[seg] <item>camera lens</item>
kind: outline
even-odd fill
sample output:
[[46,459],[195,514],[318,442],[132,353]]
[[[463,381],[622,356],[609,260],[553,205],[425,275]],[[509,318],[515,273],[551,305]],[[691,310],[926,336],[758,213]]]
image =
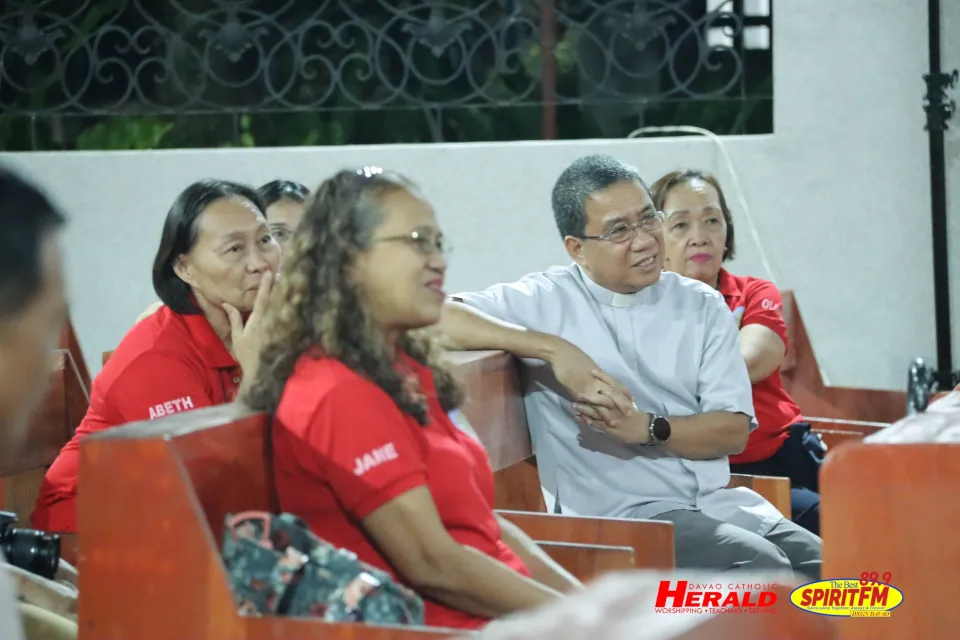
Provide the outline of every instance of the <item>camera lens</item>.
[[14,566],[48,579],[54,579],[59,566],[60,554],[60,540],[59,536],[32,530],[16,529],[9,529],[0,540],[0,550],[6,558],[7,562]]

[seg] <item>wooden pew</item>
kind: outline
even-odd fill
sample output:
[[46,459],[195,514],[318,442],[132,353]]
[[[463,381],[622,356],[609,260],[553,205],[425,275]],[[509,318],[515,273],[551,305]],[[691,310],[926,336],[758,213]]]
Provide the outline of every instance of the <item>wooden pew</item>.
[[[805,417],[868,421],[878,423],[892,423],[904,416],[906,409],[906,392],[834,386],[828,386],[824,383],[817,360],[793,292],[788,290],[782,292],[783,304],[783,316],[786,324],[789,345],[781,371],[785,389],[799,405]],[[904,378],[905,383],[907,371],[905,367]]]
[[[507,353],[495,351],[450,352],[448,359],[456,376],[467,389],[467,396],[463,411],[488,451],[495,474],[498,508],[512,511],[543,512],[545,507],[528,429],[515,359]],[[636,549],[637,566],[666,569],[674,567],[673,538],[672,525],[650,520],[609,519],[602,519],[612,531],[615,522],[628,523],[637,529],[636,540],[645,540]],[[732,478],[731,486],[749,486],[772,502],[786,517],[790,517],[790,481],[782,478],[754,478],[745,476]],[[612,538],[602,538],[602,544],[625,544],[622,537],[611,534]]]
[[[0,429],[0,509],[17,514],[19,527],[29,528],[29,519],[47,468],[57,456],[62,446],[72,437],[74,429],[85,413],[88,397],[71,352],[58,348],[53,354],[49,390],[43,402],[28,424],[25,432],[16,436],[8,429]],[[62,535],[62,556],[72,563],[76,554],[76,538],[71,535]]]
[[956,605],[955,577],[960,571],[960,547],[957,543],[957,532],[960,528],[960,501],[955,497],[960,478],[960,392],[954,392],[932,404],[926,413],[911,416],[856,443],[846,444],[827,459],[821,471],[821,525],[824,539],[823,570],[825,576],[859,579],[863,572],[892,573],[891,584],[903,592],[903,602],[888,618],[843,620],[840,630],[843,640],[890,640],[955,637],[960,624],[960,609]]
[[789,479],[780,477],[739,474],[732,474],[728,487],[744,487],[750,489],[764,497],[780,511],[788,520],[792,518],[791,503],[791,485]]
[[886,423],[835,419],[809,418],[808,420],[816,433],[820,435],[821,439],[828,446],[828,452],[833,450],[841,444],[848,442],[858,442],[865,437],[877,433],[890,425]]
[[[80,474],[84,484],[78,507],[78,523],[84,541],[79,561],[81,599],[79,605],[81,638],[179,638],[250,638],[421,638],[443,635],[439,630],[403,630],[277,618],[250,618],[238,616],[219,554],[225,515],[245,510],[279,511],[272,479],[267,420],[263,414],[252,414],[235,403],[173,415],[166,418],[119,427],[85,439],[80,446]],[[576,574],[588,580],[605,571],[633,567],[633,548],[600,544],[577,545],[547,528],[530,536],[547,541],[546,550]],[[559,523],[570,519],[560,516],[548,516]]]
[[74,328],[69,317],[62,328],[59,347],[70,352],[73,358],[77,371],[79,379],[85,388],[89,390],[91,385],[91,378]]
[[[268,509],[276,503],[269,471],[269,453],[265,419],[233,404],[178,414],[154,421],[133,424],[92,436],[80,445],[80,472],[85,482],[79,505],[79,524],[85,538],[79,563],[80,581],[79,623],[81,640],[100,638],[247,640],[352,639],[422,639],[454,635],[451,630],[323,623],[319,620],[238,616],[219,554],[224,515],[244,509]],[[778,587],[780,607],[775,614],[704,616],[668,633],[646,636],[660,640],[686,638],[727,637],[748,640],[771,637],[797,639],[832,638],[831,621],[799,612],[788,604],[787,587]],[[633,629],[655,630],[671,617],[655,613],[637,601],[626,607],[622,602],[600,618],[604,625],[629,622]],[[594,611],[596,594],[610,596],[611,589],[591,590],[559,605],[565,612]],[[649,585],[677,577],[647,572],[635,575],[629,588],[613,590],[625,599],[633,596],[637,579],[643,582],[649,600]],[[702,583],[727,581],[717,576],[703,576]],[[538,518],[566,518],[531,513]],[[545,611],[548,618],[555,619],[554,611]],[[612,637],[601,633],[591,637]]]

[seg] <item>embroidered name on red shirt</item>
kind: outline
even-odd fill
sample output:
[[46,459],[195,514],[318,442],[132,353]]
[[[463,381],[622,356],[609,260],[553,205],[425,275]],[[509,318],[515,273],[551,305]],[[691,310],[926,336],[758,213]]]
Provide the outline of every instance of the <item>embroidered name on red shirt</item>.
[[767,310],[772,310],[780,313],[781,308],[781,304],[769,298],[764,298],[761,302],[762,309]]
[[195,408],[192,397],[189,396],[167,401],[149,408],[149,419],[154,419]]
[[357,476],[361,476],[371,469],[389,461],[397,459],[398,455],[393,442],[374,449],[356,458],[354,473]]

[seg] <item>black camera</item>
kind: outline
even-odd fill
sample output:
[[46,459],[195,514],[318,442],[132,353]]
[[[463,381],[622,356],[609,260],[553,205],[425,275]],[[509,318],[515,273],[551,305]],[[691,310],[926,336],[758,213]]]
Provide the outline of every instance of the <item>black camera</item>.
[[61,551],[60,539],[58,535],[50,534],[35,530],[14,528],[18,517],[13,513],[0,511],[0,550],[9,564],[48,579],[53,580],[58,570]]

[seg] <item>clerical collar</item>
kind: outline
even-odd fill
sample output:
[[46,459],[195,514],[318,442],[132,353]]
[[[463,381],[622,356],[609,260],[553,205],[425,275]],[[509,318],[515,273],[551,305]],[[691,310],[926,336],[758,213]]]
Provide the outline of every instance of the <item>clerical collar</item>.
[[651,300],[652,290],[659,282],[652,285],[632,294],[623,294],[609,290],[594,282],[580,265],[575,263],[577,269],[586,289],[595,300],[603,304],[618,308],[626,308],[652,301]]

